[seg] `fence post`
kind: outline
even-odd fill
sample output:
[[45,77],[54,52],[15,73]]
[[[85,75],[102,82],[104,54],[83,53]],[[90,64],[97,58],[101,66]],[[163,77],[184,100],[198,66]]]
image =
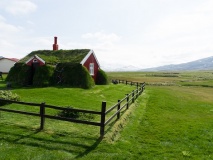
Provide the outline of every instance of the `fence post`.
[[140,94],[139,93],[139,87],[137,90],[137,96],[138,98]]
[[128,82],[126,79],[126,86]]
[[139,94],[141,95],[143,91],[142,88],[143,88],[141,84],[140,86],[140,89]]
[[105,118],[106,106],[106,102],[104,101],[102,102],[101,115],[101,119],[100,132],[100,136],[103,137],[104,136],[105,128]]
[[132,103],[134,103],[134,89],[132,92]]
[[41,119],[40,124],[40,130],[43,130],[44,129],[45,117],[45,103],[43,103],[45,102],[41,103],[40,108],[40,115]]
[[127,105],[126,109],[130,108],[129,107],[129,94],[126,94],[127,98]]
[[[117,112],[120,108],[120,100],[118,100]],[[120,117],[120,110],[117,114],[117,119],[121,118]]]

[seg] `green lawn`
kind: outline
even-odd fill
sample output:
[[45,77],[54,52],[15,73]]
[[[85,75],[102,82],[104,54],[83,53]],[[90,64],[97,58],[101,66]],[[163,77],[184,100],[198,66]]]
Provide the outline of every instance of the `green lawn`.
[[181,87],[159,87],[147,87],[145,94],[141,97],[139,99],[137,103],[138,104],[128,121],[128,123],[118,135],[118,138],[114,141],[103,141],[95,150],[83,158],[85,159],[100,159],[104,157],[107,159],[160,159],[212,159],[213,157],[213,114],[213,100],[212,89],[203,88],[199,87],[195,88]]
[[[107,128],[107,133],[102,141],[98,140],[99,134],[99,128],[66,122],[62,122],[53,120],[46,119],[45,130],[40,132],[37,130],[39,126],[39,118],[0,112],[0,159],[98,159],[160,159],[213,159],[213,91],[212,84],[213,76],[212,72],[187,72],[175,73],[141,72],[137,73],[131,72],[123,72],[121,73],[108,73],[110,78],[115,78],[133,80],[141,82],[147,82],[146,90],[122,117],[120,120]],[[133,89],[133,87],[120,84],[119,85],[97,86],[95,88],[88,90],[68,88],[43,88],[35,89],[31,88],[19,89],[13,89],[12,91],[20,95],[23,101],[40,102],[44,101],[48,104],[53,104],[65,106],[72,105],[72,107],[96,110],[100,110],[101,106],[101,101],[107,101],[108,107],[115,103],[127,93]],[[0,82],[0,88],[4,89],[4,84]],[[207,83],[207,87],[202,85]]]
[[[43,131],[39,131],[40,119],[36,117],[4,112],[0,111],[0,154],[0,159],[68,159],[83,155],[100,143],[99,136],[100,136],[99,132],[100,128],[95,126],[90,126],[61,121],[45,119],[45,128]],[[126,94],[131,92],[135,87],[128,85],[124,85],[120,84],[116,85],[110,84],[112,85],[96,86],[93,88],[88,90],[77,88],[48,87],[46,88],[12,88],[11,92],[19,94],[22,101],[39,103],[46,102],[46,104],[62,106],[71,106],[76,108],[100,111],[102,101],[107,101],[107,108],[109,108],[116,103],[120,99],[124,98]],[[12,104],[2,107],[39,113],[39,108],[35,107]],[[6,89],[5,84],[1,80],[1,89]],[[58,114],[52,110],[47,110],[47,113],[52,114]],[[105,130],[109,133],[111,129],[111,124]],[[95,117],[95,121],[100,122],[100,116]]]

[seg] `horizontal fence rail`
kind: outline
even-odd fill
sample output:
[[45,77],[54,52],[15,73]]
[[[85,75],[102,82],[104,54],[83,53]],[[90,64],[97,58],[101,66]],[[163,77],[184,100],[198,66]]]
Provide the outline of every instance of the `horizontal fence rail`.
[[137,86],[137,89],[133,90],[130,94],[126,94],[126,97],[122,98],[124,99],[118,100],[118,103],[117,103],[113,106],[109,108],[109,109],[105,111],[105,116],[109,113],[113,111],[113,110],[117,108],[116,112],[111,115],[111,117],[110,117],[106,120],[102,126],[106,126],[107,125],[117,116],[117,119],[121,118],[120,117],[120,113],[124,108],[128,109],[131,104],[134,103],[134,102],[138,97],[143,92],[145,88],[145,81],[144,83],[134,82],[122,80],[113,80],[113,82],[118,82],[114,84],[121,83],[128,85],[128,84]]
[[75,119],[71,118],[56,116],[49,115],[45,114],[46,107],[47,108],[49,108],[59,110],[64,110],[78,112],[84,113],[88,113],[92,114],[101,115],[101,112],[88,110],[79,109],[75,109],[62,107],[50,105],[47,105],[44,103],[39,104],[35,103],[20,102],[8,100],[0,99],[0,101],[2,101],[8,103],[20,104],[24,105],[35,106],[39,106],[40,108],[40,113],[35,113],[22,111],[9,109],[3,108],[0,107],[0,111],[3,111],[16,113],[28,115],[37,116],[41,117],[40,129],[42,130],[44,127],[44,122],[45,118],[47,118],[51,119],[67,121],[72,122],[85,124],[90,125],[100,126],[100,123],[98,122],[90,122],[88,121]]
[[[108,102],[102,102],[101,111],[96,111],[80,109],[68,108],[51,105],[48,105],[43,102],[41,103],[32,103],[15,101],[0,99],[0,102],[2,102],[10,104],[15,104],[31,106],[40,108],[39,109],[39,113],[16,110],[4,108],[0,105],[0,111],[9,112],[34,116],[40,117],[40,130],[44,130],[45,118],[71,122],[89,125],[98,126],[100,127],[100,136],[103,137],[105,133],[105,128],[116,116],[118,120],[121,116],[120,112],[126,108],[127,110],[131,104],[137,99],[139,95],[141,95],[145,88],[145,82],[143,83],[135,82],[120,80],[113,80],[127,85],[133,85],[138,87],[130,93],[126,95],[123,99],[119,100],[116,104],[112,106],[108,109],[106,109],[107,103]],[[55,116],[46,114],[46,110],[47,108],[65,111],[63,110],[69,111],[92,114],[100,116],[100,122],[96,122],[77,119],[58,116]],[[106,118],[109,113],[111,113],[110,117],[107,120]],[[113,113],[112,113],[115,109],[117,111]]]
[[[102,102],[102,111],[101,120],[100,135],[103,136],[104,136],[104,131],[106,126],[117,116],[117,120],[118,119],[120,118],[120,114],[123,109],[124,111],[124,108],[128,109],[131,104],[134,103],[137,98],[141,95],[145,88],[145,82],[141,83],[137,82],[133,82],[124,80],[112,80],[112,83],[116,84],[121,83],[128,85],[133,85],[138,87],[130,93],[125,95],[127,96],[120,100],[118,100],[118,103],[117,103],[111,107],[107,110],[106,109],[106,102]],[[110,113],[117,108],[116,112],[114,112],[106,121],[106,115]]]

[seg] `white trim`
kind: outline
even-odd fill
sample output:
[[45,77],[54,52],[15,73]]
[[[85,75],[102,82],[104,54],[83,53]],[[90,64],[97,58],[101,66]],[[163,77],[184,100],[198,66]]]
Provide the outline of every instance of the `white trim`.
[[100,65],[97,59],[93,50],[90,50],[88,53],[80,63],[80,64],[84,65],[84,64],[90,56],[92,54],[93,54],[96,61],[100,69]]
[[26,64],[30,62],[31,60],[35,58],[39,60],[40,61],[45,64],[45,61],[38,56],[36,55],[34,55],[34,56],[30,58],[30,59],[25,62]]

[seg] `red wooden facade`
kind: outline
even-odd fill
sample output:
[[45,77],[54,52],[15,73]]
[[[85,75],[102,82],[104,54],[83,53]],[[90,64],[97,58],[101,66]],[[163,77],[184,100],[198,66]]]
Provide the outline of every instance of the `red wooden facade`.
[[45,61],[36,55],[34,56],[27,61],[26,63],[27,65],[32,66],[34,64],[38,64],[38,66],[42,66],[45,65]]
[[91,50],[87,55],[81,62],[81,64],[87,68],[91,76],[93,77],[94,81],[96,81],[98,71],[100,68],[99,62],[98,61],[95,55],[93,50]]

